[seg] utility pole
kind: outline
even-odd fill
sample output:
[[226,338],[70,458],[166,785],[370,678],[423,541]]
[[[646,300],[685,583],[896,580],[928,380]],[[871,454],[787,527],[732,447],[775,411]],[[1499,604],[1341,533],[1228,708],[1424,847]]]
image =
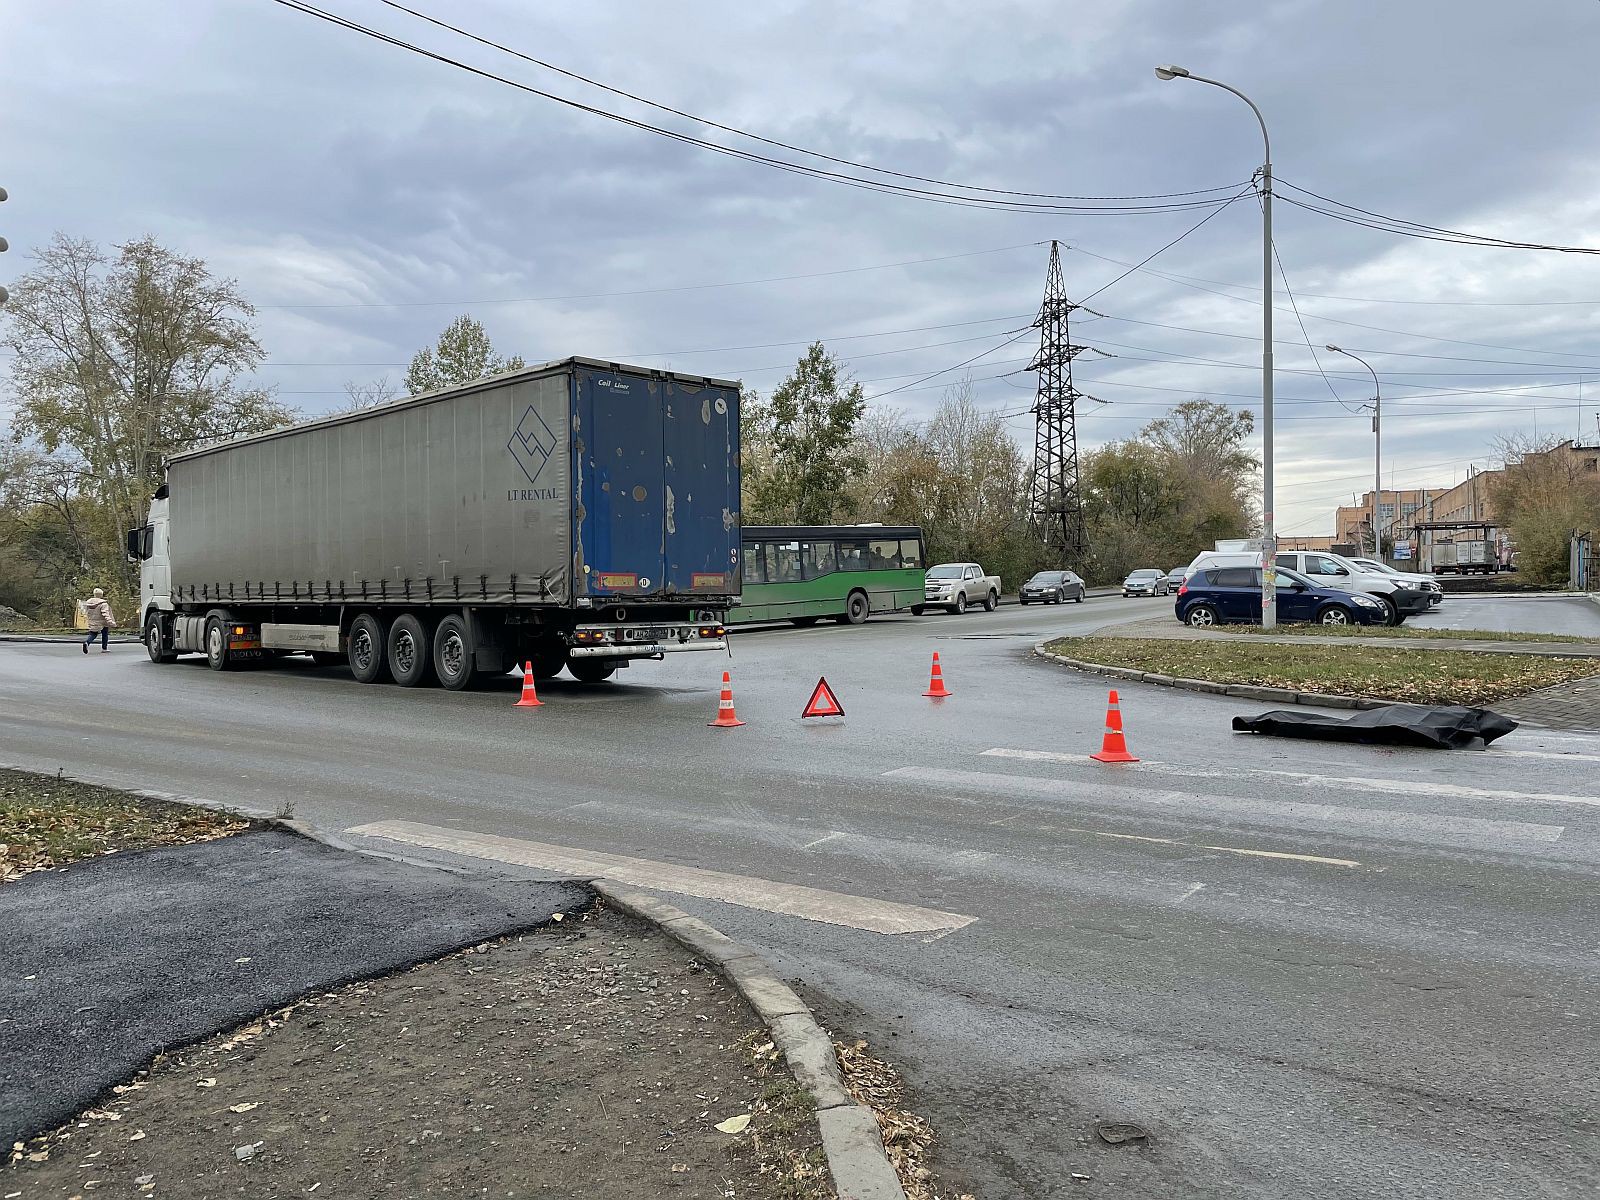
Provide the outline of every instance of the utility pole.
[[[1382,561],[1382,545],[1380,527],[1382,486],[1381,481],[1381,383],[1373,367],[1362,357],[1336,345],[1329,344],[1325,347],[1328,351],[1349,357],[1362,364],[1371,374],[1374,384],[1372,428],[1375,437],[1374,482],[1371,525],[1373,537],[1374,558]],[[1398,496],[1395,507],[1397,519],[1400,508]]]
[[1087,549],[1079,471],[1075,405],[1080,396],[1072,382],[1071,360],[1086,347],[1070,344],[1068,315],[1078,307],[1068,300],[1060,264],[1058,241],[1052,241],[1044,298],[1034,326],[1040,330],[1040,347],[1027,369],[1038,372],[1038,391],[1033,411],[1036,417],[1036,446],[1030,514],[1037,532],[1054,553],[1062,557],[1061,566],[1080,566]]

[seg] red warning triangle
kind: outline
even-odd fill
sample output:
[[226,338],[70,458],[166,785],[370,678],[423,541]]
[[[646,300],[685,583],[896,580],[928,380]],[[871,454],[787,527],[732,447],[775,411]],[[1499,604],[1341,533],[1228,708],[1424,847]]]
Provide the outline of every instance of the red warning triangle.
[[844,716],[844,709],[824,678],[820,679],[802,715],[802,719],[812,717]]

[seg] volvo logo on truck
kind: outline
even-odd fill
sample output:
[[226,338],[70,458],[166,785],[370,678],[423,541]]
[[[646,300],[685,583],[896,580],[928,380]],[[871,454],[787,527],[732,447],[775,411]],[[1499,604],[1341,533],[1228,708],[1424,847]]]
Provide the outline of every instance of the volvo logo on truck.
[[529,406],[518,423],[507,445],[508,449],[530,484],[534,484],[555,450],[557,442],[555,435],[533,406]]

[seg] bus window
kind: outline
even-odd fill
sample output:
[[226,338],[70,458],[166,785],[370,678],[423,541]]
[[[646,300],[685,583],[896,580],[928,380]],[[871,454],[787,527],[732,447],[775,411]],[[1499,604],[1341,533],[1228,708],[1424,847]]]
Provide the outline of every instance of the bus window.
[[869,558],[872,570],[888,570],[901,568],[899,541],[874,540],[870,543]]
[[911,540],[901,540],[900,547],[901,565],[906,568],[920,569],[924,567],[921,544],[917,541]]
[[763,568],[763,545],[757,541],[743,544],[742,581],[747,584],[761,584],[765,582],[765,576]]
[[808,542],[802,544],[802,560],[804,579],[814,579],[838,571],[837,548],[833,542]]
[[858,541],[840,541],[839,546],[839,569],[845,571],[865,571],[870,569],[869,556],[869,545],[866,540]]
[[787,543],[766,543],[767,583],[786,583],[801,581],[800,548],[798,541]]

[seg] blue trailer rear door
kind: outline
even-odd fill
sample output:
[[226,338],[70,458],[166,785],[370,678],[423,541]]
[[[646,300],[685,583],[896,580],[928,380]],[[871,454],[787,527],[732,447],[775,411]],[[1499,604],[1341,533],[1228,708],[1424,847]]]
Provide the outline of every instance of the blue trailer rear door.
[[739,550],[739,453],[738,394],[735,388],[670,379],[665,382],[666,402],[664,428],[666,505],[665,574],[669,589],[676,594],[731,595],[738,591],[737,563]]

